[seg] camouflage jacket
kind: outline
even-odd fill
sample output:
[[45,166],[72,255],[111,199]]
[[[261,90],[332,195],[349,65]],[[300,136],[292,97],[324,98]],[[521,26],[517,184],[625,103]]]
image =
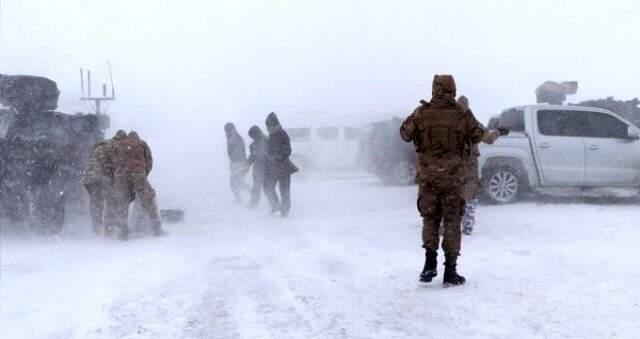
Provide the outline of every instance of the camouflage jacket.
[[84,175],[84,183],[110,182],[113,178],[114,174],[114,150],[113,143],[109,140],[105,140],[98,143],[94,146],[90,155]]
[[400,133],[403,140],[414,143],[418,156],[418,180],[422,182],[438,177],[448,177],[461,181],[467,173],[468,152],[466,151],[468,143],[476,144],[482,141],[485,131],[482,126],[476,119],[470,110],[464,110],[457,104],[453,98],[445,97],[433,97],[430,102],[422,101],[420,106],[402,123]]
[[115,176],[130,175],[147,175],[151,172],[153,165],[153,157],[150,149],[146,142],[140,139],[139,137],[130,135],[118,141],[115,145]]

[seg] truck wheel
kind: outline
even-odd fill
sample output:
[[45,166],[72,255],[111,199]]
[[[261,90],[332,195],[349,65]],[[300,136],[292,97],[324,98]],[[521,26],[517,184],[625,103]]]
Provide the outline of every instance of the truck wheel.
[[402,161],[394,166],[391,173],[393,182],[400,185],[413,185],[416,181],[417,169],[415,164],[408,161]]
[[507,166],[492,169],[486,176],[483,176],[483,186],[484,192],[491,202],[495,204],[505,204],[515,202],[523,189],[522,182],[519,177],[517,171]]

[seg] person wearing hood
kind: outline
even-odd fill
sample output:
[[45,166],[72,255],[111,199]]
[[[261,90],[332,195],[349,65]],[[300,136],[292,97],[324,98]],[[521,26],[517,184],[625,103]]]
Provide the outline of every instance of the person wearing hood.
[[106,232],[105,227],[110,225],[113,221],[114,195],[114,175],[115,167],[114,158],[115,144],[126,136],[126,132],[122,130],[118,130],[112,139],[99,142],[92,149],[83,178],[84,184],[89,196],[89,210],[91,218],[91,224],[96,235]]
[[[298,171],[298,169],[289,158],[292,152],[289,137],[287,133],[282,127],[276,114],[272,112],[266,117],[266,124],[269,135],[267,142],[267,151],[268,159],[266,169],[265,194],[269,200],[272,207],[272,214],[280,212],[282,217],[287,217],[291,207],[290,184],[292,174]],[[280,196],[279,198],[276,192],[276,186],[279,186]]]
[[249,206],[251,208],[256,208],[261,198],[261,194],[264,188],[265,174],[267,163],[267,137],[258,126],[252,126],[248,133],[252,140],[253,140],[249,147],[250,151],[250,154],[247,160],[247,164],[253,167],[252,173],[253,179],[253,183],[251,193],[251,198]]
[[456,92],[455,82],[452,75],[434,75],[432,89],[432,97],[429,102],[421,101],[421,105],[404,121],[400,129],[400,135],[404,141],[414,143],[418,157],[419,179],[418,209],[423,220],[422,237],[425,254],[425,264],[420,276],[420,282],[430,282],[437,274],[437,254],[440,244],[439,230],[441,223],[444,228],[442,247],[445,253],[445,268],[443,282],[444,287],[464,284],[465,278],[457,273],[457,258],[460,254],[461,230],[460,224],[465,202],[463,195],[463,181],[466,174],[465,148],[468,141],[474,144],[481,142],[485,132],[482,126],[468,109],[464,110],[455,102]]
[[[467,140],[465,148],[465,157],[467,160],[467,170],[464,179],[464,187],[463,191],[465,202],[464,215],[461,222],[462,232],[467,235],[471,235],[475,225],[475,212],[478,202],[478,198],[481,188],[478,165],[478,158],[480,155],[478,144]],[[493,144],[500,136],[509,134],[509,130],[504,128],[499,128],[495,131],[489,131],[486,127],[482,126],[485,132],[481,141],[488,144]],[[464,96],[460,96],[457,101],[458,105],[464,110],[469,112],[469,114],[473,114],[469,107],[469,100]]]
[[235,197],[235,203],[241,203],[242,201],[241,190],[249,191],[249,187],[245,182],[245,178],[248,172],[245,143],[241,135],[238,133],[234,124],[230,122],[225,124],[224,128],[227,141],[227,151],[230,162],[230,184],[231,190]]
[[117,198],[118,214],[117,212],[118,221],[117,225],[120,229],[120,239],[127,240],[129,235],[128,220],[128,216],[129,206],[132,200],[131,197],[134,194],[140,199],[142,207],[152,224],[154,235],[159,236],[166,235],[166,232],[163,230],[156,202],[156,193],[150,184],[147,178],[153,167],[153,160],[150,148],[145,141],[142,140],[134,130],[129,135],[116,143],[115,150],[115,186]]

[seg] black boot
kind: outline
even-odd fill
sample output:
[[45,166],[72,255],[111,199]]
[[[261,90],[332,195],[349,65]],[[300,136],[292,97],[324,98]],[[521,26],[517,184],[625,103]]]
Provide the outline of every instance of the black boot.
[[465,278],[457,273],[456,270],[457,260],[457,256],[446,255],[445,265],[445,270],[443,280],[443,286],[448,287],[462,285],[465,283]]
[[426,283],[431,282],[433,278],[437,276],[437,252],[426,248],[425,260],[425,264],[423,270],[420,275],[420,282],[424,282]]

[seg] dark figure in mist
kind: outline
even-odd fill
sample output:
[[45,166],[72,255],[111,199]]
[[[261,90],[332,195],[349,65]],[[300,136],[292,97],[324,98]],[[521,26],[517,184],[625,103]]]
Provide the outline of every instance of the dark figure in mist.
[[252,173],[253,179],[253,183],[251,193],[251,198],[249,207],[253,208],[257,207],[261,197],[261,194],[264,188],[265,174],[267,163],[268,154],[267,153],[267,137],[258,126],[252,126],[248,133],[252,140],[253,140],[249,147],[250,151],[250,155],[247,161],[248,165],[253,167]]
[[[282,127],[275,113],[271,112],[266,119],[266,124],[269,134],[267,145],[268,160],[266,168],[265,193],[271,204],[273,213],[281,212],[281,217],[287,217],[291,207],[290,189],[291,175],[299,170],[289,158],[292,152],[289,137],[287,133]],[[276,185],[279,185],[280,196],[279,198],[276,192]]]
[[230,162],[230,186],[233,194],[234,194],[236,203],[242,203],[241,190],[249,190],[248,186],[245,182],[245,178],[248,172],[246,153],[244,140],[237,131],[233,123],[227,123],[224,127],[227,140],[227,150]]

